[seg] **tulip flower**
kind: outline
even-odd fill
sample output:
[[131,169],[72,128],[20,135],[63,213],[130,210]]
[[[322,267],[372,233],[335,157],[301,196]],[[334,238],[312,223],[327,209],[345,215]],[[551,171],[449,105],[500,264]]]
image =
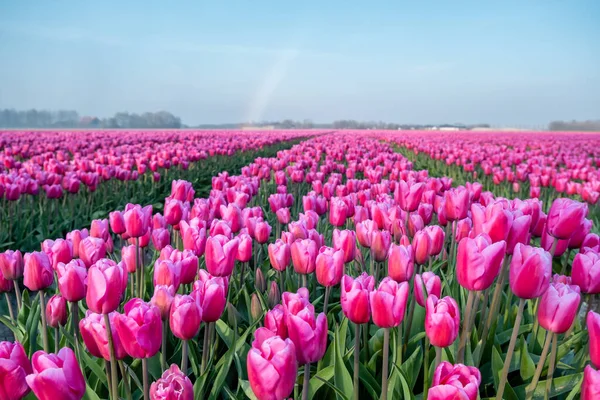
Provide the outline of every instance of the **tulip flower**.
[[569,239],[573,234],[581,225],[588,212],[588,208],[586,203],[582,203],[568,198],[558,198],[554,200],[548,214],[547,221],[548,233],[558,239]]
[[154,266],[154,270],[153,285],[160,285],[173,286],[176,292],[178,290],[181,280],[181,262],[173,262],[170,260],[165,260],[157,259]]
[[10,250],[6,250],[6,251],[0,254],[0,272],[4,277],[5,279],[12,280],[16,280],[22,277],[24,272],[24,267],[23,256],[19,250],[14,251]]
[[429,256],[436,256],[440,254],[443,248],[444,243],[445,239],[445,232],[441,227],[437,225],[427,226],[423,229],[428,235],[430,239],[430,243]]
[[170,310],[169,324],[173,334],[180,339],[186,341],[192,339],[198,334],[202,320],[202,308],[195,298],[189,295],[176,295],[173,300]]
[[[441,293],[441,278],[431,271],[427,271],[422,274],[415,275],[414,286],[414,294],[416,302],[422,307],[425,307],[427,298],[423,297],[426,295],[434,295],[439,297]],[[424,281],[425,287],[422,286]]]
[[595,294],[600,293],[600,255],[592,251],[589,252],[576,254],[572,264],[572,276],[573,284],[578,285],[583,293],[590,294]]
[[416,263],[422,265],[426,263],[429,258],[429,254],[432,246],[431,239],[427,232],[422,230],[415,233],[412,244]]
[[57,354],[48,354],[43,351],[38,351],[32,355],[32,366],[33,372],[25,378],[27,383],[39,400],[81,400],[86,390],[86,383],[77,360],[73,351],[69,348],[65,347],[60,350]]
[[465,188],[461,186],[460,187],[454,188],[444,192],[445,206],[445,215],[448,221],[460,220],[466,218],[470,203],[470,192]]
[[549,253],[540,248],[536,248],[518,243],[515,247],[512,260],[510,266],[509,281],[511,290],[520,300],[511,338],[501,374],[496,399],[501,400],[503,395],[508,375],[510,364],[516,343],[517,334],[521,321],[526,299],[532,299],[541,296],[549,287],[552,271],[552,258]]
[[268,311],[265,315],[264,322],[264,326],[283,339],[285,339],[288,337],[287,332],[287,327],[285,323],[285,313],[284,308],[281,304],[277,304],[274,308]]
[[127,303],[124,308],[124,314],[120,314],[116,316],[115,321],[116,330],[126,352],[132,357],[146,359],[155,355],[158,351],[160,347],[162,334],[162,324],[160,310],[156,307],[147,303],[140,299],[134,298]]
[[198,223],[190,225],[187,222],[183,221],[180,224],[181,229],[180,230],[182,237],[183,245],[184,249],[191,251],[198,257],[202,256],[204,254],[207,240],[206,235],[206,229],[204,225],[200,223],[200,219],[190,221]]
[[150,400],[194,400],[194,390],[191,382],[184,372],[182,372],[176,364],[172,364],[168,370],[164,371],[160,379],[152,383],[150,390]]
[[[79,323],[78,327],[87,349],[94,357],[102,358],[107,361],[110,361],[110,355],[109,340],[107,334],[106,325],[102,315],[88,310],[85,317]],[[110,325],[113,344],[115,352],[115,356],[117,360],[121,360],[127,355],[122,345],[119,337],[117,333],[114,320],[118,314],[115,312],[108,314]]]
[[153,230],[152,229],[151,237],[153,246],[157,251],[161,251],[165,247],[171,243],[170,233],[167,229],[163,228],[158,228]]
[[391,244],[388,256],[388,275],[397,282],[402,282],[409,281],[412,277],[414,273],[414,256],[413,247],[410,245],[406,245],[408,246]]
[[390,278],[386,277],[382,281],[376,290],[370,292],[370,306],[373,317],[373,322],[378,326],[384,328],[389,328],[398,326],[403,320],[406,308],[406,304],[408,299],[409,286],[407,282],[398,283]]
[[514,218],[507,240],[506,253],[509,254],[513,254],[516,244],[519,243],[526,245],[528,245],[530,241],[530,236],[531,225],[532,219],[530,215],[523,215]]
[[285,313],[285,319],[289,338],[294,344],[296,351],[296,356],[300,364],[307,364],[318,361],[322,358],[326,351],[327,337],[327,319],[323,313],[316,316],[314,312],[314,308],[308,299],[308,290],[305,288],[300,288],[296,294],[287,292],[282,294],[282,302]]
[[91,266],[88,272],[88,288],[86,296],[86,301],[88,308],[94,312],[101,314],[107,314],[117,309],[123,297],[127,283],[127,272],[122,264],[117,264],[113,261],[108,259],[101,259]]
[[242,214],[241,210],[238,206],[233,203],[231,203],[226,206],[224,205],[220,205],[220,210],[221,218],[229,223],[230,226],[233,233],[238,233],[242,227]]
[[335,250],[331,247],[322,246],[316,259],[316,271],[317,281],[322,285],[326,287],[325,293],[324,312],[326,313],[329,300],[330,288],[340,283],[344,270],[344,254],[342,250]]
[[378,262],[382,262],[386,260],[391,243],[391,236],[389,231],[374,230],[372,234],[371,243],[371,253],[374,261]]
[[202,321],[209,323],[216,322],[221,316],[225,308],[228,288],[228,282],[226,277],[215,277],[203,270],[199,270],[199,279],[194,283],[192,295],[199,303],[202,309]]
[[236,260],[245,263],[249,262],[252,257],[252,239],[247,233],[242,233],[236,237],[239,241],[238,250],[236,256]]
[[330,201],[329,220],[332,225],[336,227],[340,227],[345,225],[347,217],[348,208],[346,202],[342,199],[338,197],[333,197]]
[[584,370],[583,382],[581,388],[581,400],[595,400],[600,398],[600,371],[594,369],[588,365]]
[[85,238],[80,241],[78,251],[79,258],[83,261],[88,268],[90,267],[99,260],[105,258],[107,250],[106,245],[103,239],[89,236]]
[[59,294],[51,297],[48,302],[46,306],[46,315],[47,323],[50,327],[57,328],[59,325],[64,326],[67,322],[67,316],[68,318],[66,303],[66,299]]
[[268,295],[268,306],[272,308],[279,304],[281,299],[281,293],[276,281],[274,280],[272,281],[271,281],[269,290]]
[[138,205],[128,205],[129,207],[124,211],[123,216],[127,236],[134,238],[138,238],[144,235],[148,230],[152,214],[152,206],[150,205],[143,208]]
[[0,343],[0,398],[7,400],[21,400],[30,390],[26,381],[26,376],[32,373],[31,364],[21,343],[15,342],[13,343],[4,341]]
[[446,361],[439,364],[435,370],[431,389],[429,389],[428,400],[444,400],[453,399],[476,400],[478,397],[479,386],[481,382],[481,373],[477,368],[466,366],[462,364],[457,364],[453,365]]
[[565,333],[571,326],[576,316],[579,306],[580,300],[579,287],[561,283],[550,284],[548,289],[541,298],[538,307],[538,319],[540,326],[549,331],[558,334]]
[[[297,239],[290,246],[292,262],[296,273],[304,275],[313,273],[316,267],[317,245],[314,240],[308,239],[301,240]],[[306,287],[306,278],[304,278],[304,283]]]
[[154,286],[154,293],[150,303],[155,306],[160,310],[162,320],[166,321],[170,314],[170,310],[173,299],[175,294],[175,290],[173,286],[159,285]]
[[38,291],[43,290],[50,286],[53,282],[54,276],[50,260],[46,254],[42,252],[33,252],[31,253],[26,253],[24,257],[24,284],[30,291]]
[[549,285],[552,273],[552,260],[550,254],[542,249],[524,245],[519,243],[515,247],[513,257],[510,266],[510,285],[511,289],[515,295],[522,299],[530,299],[539,297],[546,291]]
[[363,272],[360,276],[355,279],[348,275],[344,275],[341,282],[341,305],[345,316],[352,322],[356,324],[363,324],[369,322],[371,311],[369,303],[369,293],[373,290],[375,282],[374,278]]
[[403,180],[400,180],[398,183],[394,192],[394,198],[397,204],[405,211],[409,212],[416,211],[418,207],[423,193],[426,188],[423,182],[409,184]]
[[123,216],[123,213],[119,211],[114,211],[109,213],[109,218],[110,226],[113,232],[118,235],[122,234],[126,232],[126,228],[125,223]]
[[455,300],[451,297],[447,296],[441,299],[436,295],[432,294],[427,297],[425,324],[425,331],[432,345],[442,348],[452,345],[458,336],[460,325],[460,310]]
[[207,269],[211,275],[218,276],[230,276],[235,265],[235,258],[237,253],[239,242],[237,238],[229,240],[225,235],[216,235],[207,239],[205,258]]
[[597,367],[595,368],[600,368],[600,314],[593,311],[589,311],[586,318],[587,328],[589,336],[589,349],[590,359],[592,363]]
[[286,399],[293,391],[297,373],[297,358],[296,354],[297,350],[292,340],[281,338],[265,328],[259,328],[255,333],[255,339],[247,356],[247,361],[248,379],[252,390],[258,400],[281,400]]
[[498,274],[505,254],[506,244],[503,240],[492,244],[489,236],[484,235],[478,235],[475,239],[467,238],[462,239],[459,243],[456,264],[456,274],[458,283],[465,288],[471,291],[481,291],[489,288],[494,281]]

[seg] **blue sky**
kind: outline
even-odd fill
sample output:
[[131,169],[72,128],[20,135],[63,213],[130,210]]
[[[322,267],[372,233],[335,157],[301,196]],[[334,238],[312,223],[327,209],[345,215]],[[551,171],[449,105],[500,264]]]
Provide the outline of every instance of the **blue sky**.
[[441,1],[252,1],[12,1],[0,0],[0,108],[76,109],[82,114],[109,116],[118,111],[135,112],[169,110],[189,124],[292,118],[326,122],[338,119],[379,120],[408,123],[487,122],[497,125],[541,126],[553,119],[600,119],[600,2],[595,0]]

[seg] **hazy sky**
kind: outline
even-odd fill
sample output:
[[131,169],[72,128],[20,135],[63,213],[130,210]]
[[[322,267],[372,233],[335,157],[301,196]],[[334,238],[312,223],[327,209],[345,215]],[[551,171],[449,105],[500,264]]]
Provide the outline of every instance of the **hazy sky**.
[[0,1],[0,108],[74,109],[83,114],[109,116],[118,111],[134,112],[167,110],[181,117],[186,124],[230,122],[271,119],[311,119],[324,122],[339,119],[380,120],[395,122],[431,123],[452,122],[527,125],[545,124],[552,119],[600,119],[600,0],[441,1],[350,1],[346,0],[294,1],[50,1]]

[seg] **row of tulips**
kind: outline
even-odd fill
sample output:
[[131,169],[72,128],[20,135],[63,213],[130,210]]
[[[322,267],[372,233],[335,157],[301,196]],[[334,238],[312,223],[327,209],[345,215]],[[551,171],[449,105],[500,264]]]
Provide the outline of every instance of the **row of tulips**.
[[[426,170],[412,171],[412,164],[386,144],[372,139],[328,135],[305,141],[269,159],[260,159],[242,169],[242,176],[215,175],[208,198],[195,199],[191,183],[176,181],[160,215],[150,206],[130,205],[82,230],[42,245],[42,252],[6,252],[0,257],[3,290],[16,290],[19,312],[1,320],[11,327],[20,343],[3,345],[24,348],[24,354],[32,355],[33,374],[24,366],[3,388],[22,387],[23,391],[6,398],[22,399],[30,388],[40,398],[150,398],[154,399],[231,398],[285,399],[294,393],[294,398],[382,398],[475,399],[479,396],[511,399],[566,396],[592,399],[599,394],[598,373],[586,363],[597,365],[599,315],[590,311],[584,320],[576,315],[590,304],[589,297],[599,292],[600,248],[585,204],[569,199],[556,200],[546,215],[539,199],[513,200],[496,197],[475,183],[453,188],[451,179],[430,177]],[[43,368],[35,365],[40,356],[53,359],[47,383],[36,386],[30,377]],[[20,278],[30,292],[38,291],[39,304],[30,300],[28,290],[20,296]],[[55,385],[60,374],[81,384]],[[72,347],[80,365],[64,367],[73,354]],[[50,335],[55,339],[56,354],[50,354]],[[57,293],[46,305],[45,292]],[[37,338],[37,326],[41,323],[42,339]]]
[[[3,205],[0,209],[0,250],[15,248],[30,250],[38,248],[40,242],[47,238],[60,237],[72,230],[89,224],[93,219],[105,218],[110,210],[123,207],[128,203],[156,204],[160,206],[163,198],[169,194],[172,180],[183,179],[192,182],[198,189],[200,195],[205,195],[212,176],[224,170],[233,172],[246,165],[257,157],[269,157],[299,141],[300,131],[278,136],[266,135],[253,138],[242,136],[241,140],[234,142],[230,140],[234,132],[207,137],[205,132],[191,132],[162,134],[147,132],[149,137],[141,136],[137,142],[128,133],[116,139],[113,133],[102,139],[94,137],[90,142],[80,143],[82,138],[71,133],[58,134],[47,146],[35,146],[31,149],[34,136],[29,135],[20,145],[21,153],[12,154],[9,146],[0,155],[16,160],[26,157],[31,157],[11,164],[3,173],[0,166],[0,201]],[[161,142],[158,152],[149,152],[145,146],[152,139]],[[39,196],[39,187],[49,187],[48,196]],[[54,184],[42,183],[48,180],[59,182]],[[14,196],[9,196],[5,188],[9,188]],[[17,135],[10,140],[17,140],[21,137]],[[183,153],[182,148],[192,149]],[[67,176],[72,183],[66,184]],[[4,135],[0,131],[0,141]]]

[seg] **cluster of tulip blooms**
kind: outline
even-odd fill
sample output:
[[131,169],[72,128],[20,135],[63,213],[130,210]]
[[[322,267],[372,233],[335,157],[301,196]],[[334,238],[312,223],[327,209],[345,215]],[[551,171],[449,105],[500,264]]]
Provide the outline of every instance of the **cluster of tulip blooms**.
[[[208,198],[196,198],[191,182],[174,181],[161,213],[155,213],[153,207],[129,204],[105,220],[94,220],[89,228],[70,232],[64,239],[44,240],[39,251],[22,254],[17,250],[0,253],[0,292],[15,292],[18,307],[15,313],[7,293],[8,316],[0,319],[15,332],[16,343],[0,342],[0,398],[23,399],[31,390],[39,399],[123,398],[132,399],[255,398],[262,400],[296,398],[411,398],[419,394],[423,399],[536,398],[581,394],[582,400],[600,399],[600,372],[588,364],[600,369],[600,315],[590,310],[591,296],[600,293],[600,237],[593,232],[587,204],[566,197],[555,200],[546,215],[539,199],[505,199],[483,191],[479,182],[453,187],[449,177],[430,177],[427,170],[414,171],[410,161],[379,140],[339,134],[315,137],[269,158],[258,158],[235,176],[224,173],[214,176]],[[39,302],[30,300],[29,292],[37,292]],[[21,292],[21,279],[28,292]],[[41,323],[41,340],[36,334]]]
[[[434,160],[438,160],[448,166],[455,166],[465,172],[469,179],[489,180],[495,186],[505,183],[511,184],[513,192],[519,193],[522,185],[526,183],[529,188],[529,196],[539,198],[543,188],[551,187],[557,192],[572,196],[577,195],[590,204],[596,204],[600,197],[599,142],[597,137],[588,133],[564,132],[522,132],[518,134],[502,132],[428,132],[412,132],[408,135],[389,134],[381,133],[381,137],[388,139],[416,154],[421,153]],[[582,154],[584,148],[589,150]]]

